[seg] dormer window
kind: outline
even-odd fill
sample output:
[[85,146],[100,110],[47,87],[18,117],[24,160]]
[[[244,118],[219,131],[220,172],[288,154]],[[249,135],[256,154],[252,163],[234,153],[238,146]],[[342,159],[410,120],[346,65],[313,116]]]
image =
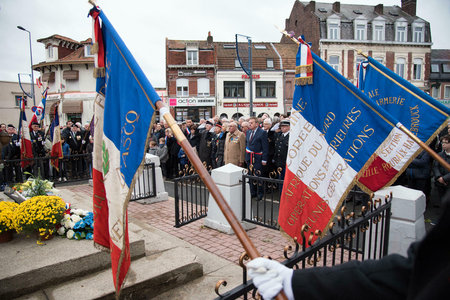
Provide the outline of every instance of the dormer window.
[[198,57],[198,48],[190,47],[189,46],[186,50],[187,59],[186,57],[187,65],[197,65],[199,64]]
[[327,20],[327,25],[328,39],[332,39],[335,40],[340,39],[340,18],[336,15],[331,15]]
[[419,21],[420,22],[415,22],[412,24],[413,32],[413,42],[420,43],[424,42],[424,27],[425,27],[423,22]]
[[375,18],[372,23],[373,25],[373,40],[376,41],[384,41],[385,39],[385,22],[384,18],[380,17]]
[[354,22],[354,34],[355,40],[367,40],[367,20],[366,20],[362,18],[356,18]]
[[266,61],[266,65],[267,69],[274,69],[274,62],[272,58],[268,58]]
[[402,19],[396,21],[395,24],[395,41],[400,42],[406,42],[407,40],[407,27],[408,25],[405,19],[402,18]]
[[51,45],[50,44],[47,48],[47,58],[51,59],[52,57],[53,59],[53,46]]

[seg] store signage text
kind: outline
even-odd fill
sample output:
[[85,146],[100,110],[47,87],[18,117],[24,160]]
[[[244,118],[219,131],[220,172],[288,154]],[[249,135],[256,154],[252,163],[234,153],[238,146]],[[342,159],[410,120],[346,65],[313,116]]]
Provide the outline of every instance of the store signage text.
[[[250,105],[250,103],[248,102],[240,103],[224,102],[223,105],[224,108],[243,107],[249,107]],[[253,105],[253,107],[278,107],[278,103],[276,102],[254,102]]]
[[170,98],[169,101],[169,106],[215,106],[215,98]]
[[[260,79],[260,75],[259,74],[255,74],[251,76],[253,77],[251,78],[256,79]],[[242,79],[249,79],[249,76],[245,74],[243,74],[242,77]]]

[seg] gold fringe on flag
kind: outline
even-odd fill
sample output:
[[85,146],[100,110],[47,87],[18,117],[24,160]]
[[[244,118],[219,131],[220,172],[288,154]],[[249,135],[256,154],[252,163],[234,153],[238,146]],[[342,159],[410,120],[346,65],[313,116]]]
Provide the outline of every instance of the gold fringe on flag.
[[94,68],[94,70],[93,74],[94,78],[106,77],[105,76],[105,68],[103,67],[101,68]]
[[295,85],[300,86],[313,84],[313,80],[312,76],[308,76],[310,77],[303,77],[295,78]]
[[99,45],[98,47],[98,42],[95,42],[91,47],[91,54],[96,54],[98,53]]
[[296,67],[296,72],[294,73],[298,74],[305,73],[309,73],[313,72],[313,65],[311,64],[307,65],[303,65],[299,66]]

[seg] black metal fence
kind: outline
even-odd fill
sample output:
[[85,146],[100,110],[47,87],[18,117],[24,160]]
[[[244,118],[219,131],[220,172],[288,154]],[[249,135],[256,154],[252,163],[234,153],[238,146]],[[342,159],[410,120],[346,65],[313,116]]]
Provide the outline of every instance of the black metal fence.
[[[242,175],[242,208],[242,219],[245,221],[270,228],[275,229],[279,229],[278,218],[278,213],[283,180],[266,177],[262,177],[245,174]],[[253,188],[257,196],[248,198],[248,194],[247,191]]]
[[[290,268],[303,269],[313,267],[328,266],[332,266],[344,263],[348,261],[355,260],[363,261],[367,259],[379,259],[386,255],[388,251],[388,246],[392,195],[383,200],[379,199],[375,200],[371,199],[367,200],[366,204],[361,206],[360,212],[356,213],[352,211],[347,213],[347,206],[343,206],[340,213],[331,225],[328,234],[311,245],[311,236],[302,235],[301,243],[295,241],[295,249],[291,246],[286,246],[284,250],[284,257],[287,259],[281,263]],[[216,284],[216,292],[219,297],[215,299],[230,299],[255,297],[256,290],[251,280],[247,279],[246,269],[244,261],[249,259],[244,253],[238,261],[243,269],[243,283],[222,295],[219,291],[221,285],[226,285],[226,281],[222,280]],[[307,229],[304,224],[302,232],[306,232]]]
[[138,177],[135,184],[133,193],[132,193],[130,201],[134,201],[146,198],[155,197],[156,195],[156,184],[155,163],[145,163],[142,174]]
[[47,157],[39,157],[27,159],[0,160],[0,166],[2,167],[1,176],[1,183],[4,185],[9,185],[11,186],[17,183],[23,182],[30,176],[27,173],[31,174],[35,177],[39,177],[53,181],[56,185],[61,183],[81,181],[89,180],[92,176],[92,154],[74,154],[58,160],[58,169],[57,169],[51,165],[51,160],[57,158]]
[[193,174],[174,179],[175,209],[175,226],[177,228],[197,220],[206,217],[209,197],[209,191],[198,174]]

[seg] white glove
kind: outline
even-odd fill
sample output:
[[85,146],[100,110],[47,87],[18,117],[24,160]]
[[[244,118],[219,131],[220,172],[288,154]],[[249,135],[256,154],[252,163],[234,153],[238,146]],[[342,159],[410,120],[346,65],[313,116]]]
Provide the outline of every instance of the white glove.
[[294,299],[291,282],[292,278],[293,270],[276,261],[260,257],[250,261],[247,265],[248,274],[253,280],[254,285],[257,287],[260,294],[264,299],[271,299],[278,295],[283,288],[288,299],[292,300]]

